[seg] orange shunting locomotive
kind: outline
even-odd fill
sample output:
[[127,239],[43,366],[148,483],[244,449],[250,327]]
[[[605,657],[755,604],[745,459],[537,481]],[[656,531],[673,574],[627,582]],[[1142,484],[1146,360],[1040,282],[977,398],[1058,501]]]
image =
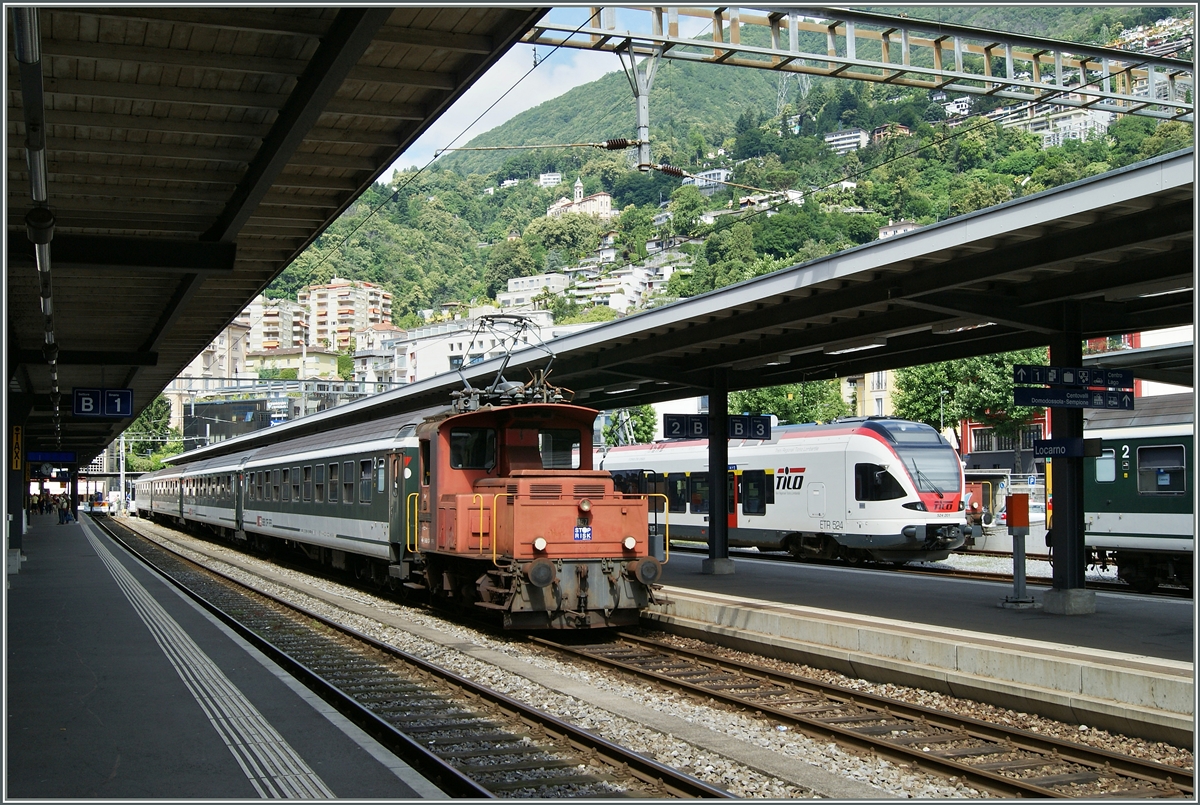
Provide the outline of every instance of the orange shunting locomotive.
[[507,629],[590,628],[635,624],[640,610],[653,600],[653,585],[661,576],[661,563],[649,552],[647,496],[617,493],[610,473],[592,467],[592,433],[596,410],[568,404],[537,402],[477,409],[431,417],[418,427],[420,482],[406,510],[415,531],[414,549],[424,566],[426,583],[434,600],[500,612]]

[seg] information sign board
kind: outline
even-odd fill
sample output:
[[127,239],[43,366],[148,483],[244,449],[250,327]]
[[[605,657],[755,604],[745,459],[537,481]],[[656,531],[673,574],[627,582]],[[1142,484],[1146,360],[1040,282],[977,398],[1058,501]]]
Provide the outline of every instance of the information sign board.
[[133,401],[132,389],[73,388],[73,415],[79,417],[99,417],[122,418],[132,417]]
[[1034,458],[1072,457],[1099,456],[1101,452],[1101,439],[1065,438],[1034,440],[1033,445]]
[[1013,382],[1024,384],[1042,384],[1054,386],[1101,387],[1118,389],[1133,388],[1134,377],[1132,371],[1100,368],[1064,367],[1017,364],[1013,366]]
[[[663,430],[665,438],[708,438],[710,434],[709,429],[709,416],[702,414],[663,414]],[[759,439],[766,440],[771,438],[771,417],[766,415],[728,415],[728,438],[739,439]]]
[[1134,397],[1131,391],[1106,391],[1079,389],[1014,387],[1013,391],[1015,405],[1033,407],[1086,408],[1101,408],[1123,410],[1134,410]]

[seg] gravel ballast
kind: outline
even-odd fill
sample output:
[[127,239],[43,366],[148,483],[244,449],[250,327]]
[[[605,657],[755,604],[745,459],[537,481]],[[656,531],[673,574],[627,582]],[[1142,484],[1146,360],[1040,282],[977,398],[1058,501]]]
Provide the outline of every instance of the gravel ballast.
[[[660,690],[584,663],[572,662],[514,637],[494,635],[347,586],[287,569],[223,546],[196,539],[147,522],[133,520],[140,532],[173,542],[190,556],[248,583],[543,710],[745,798],[978,798],[988,796],[953,779],[938,777],[879,758],[858,756],[829,742],[810,738],[767,719],[706,704],[682,693]],[[1186,768],[1192,765],[1192,754],[1186,750],[912,688],[867,682],[816,668],[782,662],[664,634],[654,634],[656,638],[852,688]]]

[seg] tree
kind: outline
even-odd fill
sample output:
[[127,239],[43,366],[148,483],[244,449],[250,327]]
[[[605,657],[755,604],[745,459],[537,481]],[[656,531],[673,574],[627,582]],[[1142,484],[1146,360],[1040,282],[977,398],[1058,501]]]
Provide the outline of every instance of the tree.
[[834,380],[804,382],[733,392],[729,396],[729,409],[731,413],[738,412],[754,414],[775,414],[781,424],[794,424],[810,422],[827,422],[850,413],[849,408],[841,396],[839,381]]
[[162,450],[170,435],[171,427],[171,406],[169,401],[164,395],[160,395],[150,403],[126,430],[126,449],[128,453],[142,456]]
[[612,320],[618,317],[617,311],[606,305],[598,305],[587,309],[581,313],[568,316],[555,322],[559,324],[568,324],[591,323],[603,322]]
[[[643,405],[633,408],[619,409],[613,412],[612,422],[604,428],[603,434],[606,444],[611,446],[619,444],[644,444],[652,441],[656,432],[657,418],[653,407],[649,405]],[[627,441],[628,433],[632,433],[633,441]],[[628,430],[624,427],[628,424]]]
[[343,354],[339,354],[337,358],[338,365],[337,374],[342,380],[349,381],[354,380],[354,359],[353,354],[347,353]]
[[955,396],[959,378],[959,361],[949,361],[904,368],[894,370],[895,385],[891,395],[895,415],[902,418],[924,423],[940,430],[947,424],[952,428],[957,443],[961,444],[957,401]]
[[568,213],[554,217],[545,217],[536,219],[530,223],[525,232],[524,239],[541,246],[548,251],[560,250],[575,259],[582,258],[597,247],[601,233],[599,224],[595,218],[584,214]]
[[671,193],[671,199],[668,209],[673,215],[672,222],[677,233],[687,236],[691,236],[697,234],[702,226],[698,216],[706,209],[706,203],[704,197],[694,185],[682,185]]
[[505,240],[492,245],[484,275],[487,295],[493,299],[498,292],[507,290],[507,283],[509,279],[535,274],[535,264],[533,258],[525,244],[519,240],[510,241]]
[[[953,427],[961,449],[965,449],[956,426],[959,420],[969,420],[989,426],[997,436],[1019,437],[1020,428],[1043,409],[1018,406],[1013,402],[1013,364],[1046,364],[1048,359],[1045,347],[1013,352],[994,354],[946,362],[928,364],[896,370],[896,388],[892,395],[893,406],[897,416],[924,422],[938,428],[942,418]],[[1014,437],[1016,468],[1020,467],[1020,439]]]

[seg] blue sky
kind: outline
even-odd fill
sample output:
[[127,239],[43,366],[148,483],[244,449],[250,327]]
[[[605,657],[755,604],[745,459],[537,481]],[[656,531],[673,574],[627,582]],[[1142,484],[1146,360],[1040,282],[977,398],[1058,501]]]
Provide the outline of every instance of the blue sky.
[[[533,47],[518,43],[483,76],[386,171],[381,178],[390,181],[393,171],[426,166],[438,150],[454,145],[463,146],[474,137],[503,123],[517,114],[563,94],[577,86],[596,80],[604,74],[622,69],[617,55],[566,48],[552,49],[542,46],[537,48],[539,66],[530,72],[533,62]],[[564,24],[580,25],[587,15],[587,8],[559,8],[551,11],[548,18]],[[644,14],[641,19],[626,18],[623,11],[618,17],[617,29],[647,30],[649,25]],[[693,34],[707,26],[702,20],[683,20],[683,30]],[[480,113],[514,85],[514,89],[475,125],[471,124]]]

